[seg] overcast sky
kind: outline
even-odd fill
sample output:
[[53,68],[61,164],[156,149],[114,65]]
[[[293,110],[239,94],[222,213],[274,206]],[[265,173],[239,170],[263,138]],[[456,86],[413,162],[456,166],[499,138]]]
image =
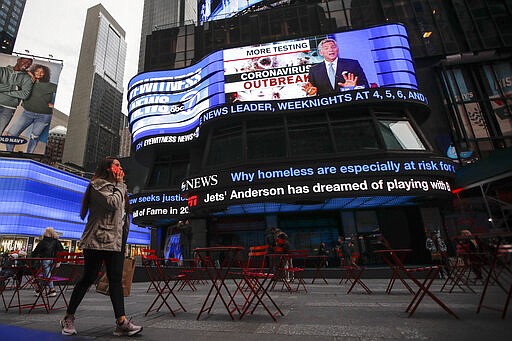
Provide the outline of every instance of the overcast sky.
[[[144,0],[27,0],[16,42],[14,48],[14,52],[26,53],[27,49],[32,55],[45,57],[51,55],[55,58],[63,60],[63,68],[60,76],[55,106],[59,110],[69,115],[83,31],[87,9],[101,3],[105,8],[126,32],[125,39],[127,43],[127,57],[125,67],[124,90],[131,77],[137,74],[141,26]],[[126,115],[126,99],[122,110]]]

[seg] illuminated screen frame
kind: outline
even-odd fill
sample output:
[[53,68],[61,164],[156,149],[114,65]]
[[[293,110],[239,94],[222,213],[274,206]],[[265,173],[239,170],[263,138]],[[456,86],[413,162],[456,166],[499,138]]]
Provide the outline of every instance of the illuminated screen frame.
[[[426,107],[429,101],[419,92],[405,27],[400,24],[390,24],[364,29],[223,50],[212,53],[196,64],[182,69],[141,73],[131,79],[128,88],[128,113],[133,146],[136,152],[146,147],[163,144],[187,143],[199,137],[201,125],[214,120],[247,113],[263,113],[303,111],[329,107],[336,108],[363,103],[367,104],[387,102],[416,104]],[[310,69],[324,60],[317,52],[317,44],[324,38],[334,39],[340,47],[338,58],[342,59],[348,70],[358,62],[366,76],[368,87],[361,85],[343,88],[339,93],[325,95],[308,93],[304,87],[308,82]]]
[[188,205],[191,211],[198,209],[222,209],[230,206],[255,203],[292,203],[304,201],[314,201],[323,202],[332,198],[349,197],[405,197],[434,195],[438,198],[452,198],[451,188],[455,178],[456,164],[448,158],[427,156],[378,158],[366,160],[347,160],[341,159],[322,162],[291,162],[286,166],[238,167],[195,176],[184,180],[181,185],[182,195],[188,198]]
[[[2,200],[0,207],[0,234],[10,234],[34,236],[41,236],[46,227],[50,226],[62,234],[60,238],[80,240],[86,222],[80,219],[81,200],[88,184],[89,180],[30,160],[22,159],[0,158],[0,196]],[[136,226],[132,222],[128,238],[128,244],[149,245],[150,239],[150,233],[148,229]]]
[[242,11],[265,0],[200,0],[198,4],[199,22],[202,26],[205,22],[224,19],[232,17]]

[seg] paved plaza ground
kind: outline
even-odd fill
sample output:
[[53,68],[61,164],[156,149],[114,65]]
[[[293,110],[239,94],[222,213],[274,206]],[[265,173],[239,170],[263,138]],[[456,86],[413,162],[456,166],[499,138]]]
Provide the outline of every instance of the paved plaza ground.
[[[219,300],[210,315],[204,314],[198,321],[196,318],[209,287],[205,284],[197,286],[198,291],[184,290],[177,293],[187,311],[178,311],[175,318],[166,310],[143,315],[155,295],[155,291],[146,292],[149,284],[144,282],[133,283],[131,296],[125,299],[127,315],[133,318],[134,322],[144,326],[144,332],[130,339],[145,340],[247,340],[384,340],[388,339],[413,340],[512,340],[512,311],[510,307],[507,318],[502,321],[500,312],[488,309],[476,313],[482,287],[476,286],[477,293],[462,292],[440,293],[441,280],[436,280],[432,290],[461,317],[459,321],[448,314],[427,296],[410,319],[404,311],[412,297],[401,284],[396,284],[391,294],[385,294],[387,279],[364,279],[373,294],[364,293],[358,288],[350,294],[346,294],[347,284],[338,285],[338,280],[330,278],[328,284],[310,284],[311,280],[306,281],[308,292],[293,293],[274,291],[270,293],[285,314],[274,322],[262,308],[258,308],[253,315],[246,316],[241,320],[232,321]],[[115,323],[109,298],[90,290],[78,310],[76,324],[78,336],[69,337],[60,335],[59,320],[65,313],[61,310],[47,314],[43,309],[37,309],[29,314],[25,311],[20,315],[16,309],[11,309],[7,312],[0,312],[0,340],[7,340],[112,340],[120,338],[112,335]],[[492,286],[485,302],[490,305],[503,306],[506,295],[497,287]],[[27,300],[33,292],[24,289]],[[5,291],[6,298],[10,298],[10,291]],[[68,289],[67,297],[72,293]]]

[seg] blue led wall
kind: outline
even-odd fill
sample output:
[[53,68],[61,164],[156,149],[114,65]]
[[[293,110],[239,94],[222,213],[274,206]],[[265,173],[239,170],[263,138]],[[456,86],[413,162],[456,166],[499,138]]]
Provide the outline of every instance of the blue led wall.
[[[0,234],[11,234],[33,236],[40,236],[46,227],[53,227],[62,234],[62,239],[80,239],[86,222],[80,219],[79,215],[82,196],[88,184],[88,180],[31,160],[23,159],[0,158],[0,197],[2,201],[0,208]],[[148,245],[150,240],[150,230],[131,224],[128,243]]]
[[[371,28],[233,48],[213,52],[197,63],[186,68],[139,73],[130,80],[128,90],[128,104],[130,128],[136,155],[141,155],[145,149],[157,145],[170,145],[191,142],[199,137],[201,126],[211,121],[247,114],[261,114],[263,120],[266,113],[311,110],[322,108],[339,108],[366,103],[403,102],[426,105],[428,100],[419,92],[405,27],[400,24],[388,24]],[[354,65],[360,65],[362,75],[368,81],[361,85],[344,87],[339,93],[312,93],[307,90],[310,69],[324,61],[318,50],[318,45],[325,37],[335,40],[339,48],[338,55],[347,64],[345,73],[354,72]],[[340,64],[340,76],[344,67]]]

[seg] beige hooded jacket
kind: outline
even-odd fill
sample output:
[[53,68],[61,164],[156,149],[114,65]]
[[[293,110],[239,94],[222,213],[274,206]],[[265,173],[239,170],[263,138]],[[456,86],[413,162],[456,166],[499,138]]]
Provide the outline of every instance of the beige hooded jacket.
[[125,201],[127,189],[126,184],[121,182],[117,183],[113,183],[99,178],[91,181],[85,193],[82,201],[81,218],[84,219],[89,211],[88,220],[79,245],[81,249],[89,249],[111,251],[121,251],[126,241],[129,228],[129,216],[125,211]]

